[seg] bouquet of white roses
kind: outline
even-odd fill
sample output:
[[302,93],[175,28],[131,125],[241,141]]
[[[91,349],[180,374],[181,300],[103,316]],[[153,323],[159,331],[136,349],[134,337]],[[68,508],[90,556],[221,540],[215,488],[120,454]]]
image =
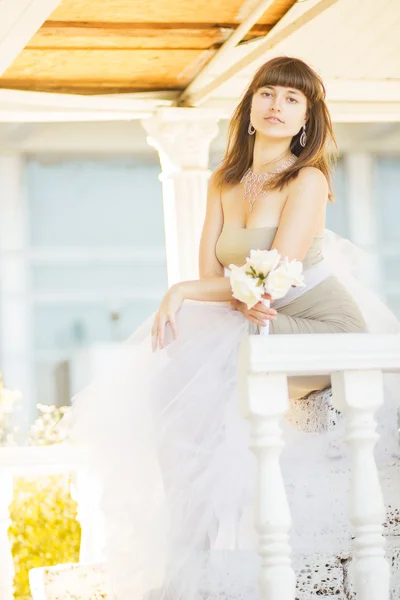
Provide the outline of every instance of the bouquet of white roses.
[[[250,255],[243,266],[230,265],[230,281],[232,289],[233,297],[246,304],[249,309],[261,301],[266,306],[270,307],[270,300],[263,297],[266,293],[274,300],[285,296],[291,287],[304,286],[304,281],[302,273],[303,267],[301,261],[282,259],[276,248],[275,250],[251,250]],[[267,335],[269,331],[268,325],[260,331],[262,335]]]

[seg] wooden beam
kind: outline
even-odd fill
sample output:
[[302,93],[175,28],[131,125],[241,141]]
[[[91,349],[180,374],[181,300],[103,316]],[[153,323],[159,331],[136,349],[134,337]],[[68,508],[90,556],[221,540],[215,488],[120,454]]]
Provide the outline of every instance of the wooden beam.
[[[139,31],[156,30],[159,32],[175,30],[173,31],[205,30],[206,31],[234,30],[238,27],[238,23],[233,21],[213,23],[209,22],[159,22],[155,21],[137,22],[88,21],[63,21],[48,19],[42,26],[42,30],[57,28],[58,29],[80,29],[81,31],[94,29],[112,31],[117,32],[127,30],[141,32]],[[271,25],[267,24],[258,23],[253,27],[262,30],[270,29]]]
[[47,93],[55,95],[59,94],[88,95],[88,96],[131,94],[151,92],[161,92],[165,90],[168,92],[178,92],[180,89],[177,82],[158,79],[145,80],[131,83],[128,81],[115,79],[111,81],[105,81],[99,78],[88,81],[84,79],[80,74],[78,79],[71,78],[60,80],[52,80],[48,78],[42,80],[38,80],[33,77],[29,78],[7,79],[9,78],[0,79],[0,88],[19,91],[29,91],[39,93]]
[[[257,43],[257,47],[242,58],[232,64],[232,61],[226,60],[227,68],[207,84],[203,85],[199,89],[191,87],[192,92],[188,95],[185,91],[182,94],[180,104],[183,106],[198,107],[203,103],[223,85],[246,68],[250,66],[262,57],[269,51],[302,27],[335,4],[339,0],[320,0],[307,9],[307,3],[297,3],[288,11],[287,16],[289,22],[282,27],[279,21],[265,37],[263,43]],[[299,15],[298,10],[304,11]],[[293,19],[289,20],[291,14]]]
[[67,122],[91,122],[114,121],[121,121],[140,120],[151,117],[154,113],[151,109],[133,112],[111,111],[70,111],[66,110],[56,111],[3,110],[2,110],[0,107],[0,123],[44,123]]
[[400,123],[400,101],[394,102],[359,102],[342,102],[335,101],[327,103],[331,114],[333,122],[352,123]]
[[146,93],[135,95],[86,96],[54,94],[13,90],[0,90],[0,122],[7,123],[30,123],[100,121],[115,121],[138,120],[149,117],[159,108],[172,106],[177,95],[166,91],[162,93]]
[[1,4],[0,41],[0,76],[13,62],[36,32],[59,4],[61,0],[3,0]]
[[184,103],[187,98],[198,89],[202,88],[212,70],[218,65],[222,63],[229,54],[231,50],[235,48],[244,38],[253,27],[274,3],[274,0],[260,0],[257,5],[248,16],[234,32],[229,37],[218,51],[206,65],[201,70],[183,92],[179,100],[180,103]]
[[[343,78],[335,79],[324,77],[324,82],[327,92],[327,101],[359,102],[396,102],[400,101],[400,80],[396,79],[389,80],[382,78],[350,79]],[[237,101],[237,90],[245,89],[248,82],[248,76],[246,72],[241,75],[236,76],[232,81],[206,102],[208,103],[214,100],[218,102],[222,101],[233,102]]]
[[351,80],[343,79],[331,80],[327,79],[325,82],[327,93],[327,99],[332,101],[383,102],[400,102],[400,80],[373,79]]
[[135,94],[130,94],[91,96],[82,96],[70,94],[57,94],[25,91],[4,89],[0,91],[0,110],[10,107],[21,110],[46,110],[53,111],[59,109],[71,109],[81,111],[89,110],[92,111],[145,111],[149,109],[172,106],[176,99],[176,93],[167,91]]

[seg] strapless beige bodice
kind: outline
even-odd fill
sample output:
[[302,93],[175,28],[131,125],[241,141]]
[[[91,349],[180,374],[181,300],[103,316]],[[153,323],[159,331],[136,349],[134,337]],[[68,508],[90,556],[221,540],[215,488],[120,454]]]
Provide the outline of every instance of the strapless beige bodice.
[[[224,225],[216,245],[216,255],[221,264],[227,269],[231,263],[239,266],[243,265],[250,254],[251,249],[269,250],[270,249],[278,227],[269,226],[257,228],[251,228],[247,229],[230,225]],[[307,269],[321,261],[323,257],[322,246],[324,236],[321,234],[315,237],[303,261],[304,269]]]

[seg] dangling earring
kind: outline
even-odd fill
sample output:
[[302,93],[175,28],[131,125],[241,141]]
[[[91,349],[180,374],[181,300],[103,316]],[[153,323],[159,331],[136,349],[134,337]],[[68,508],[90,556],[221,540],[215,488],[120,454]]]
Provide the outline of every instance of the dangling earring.
[[307,140],[306,129],[306,125],[303,126],[303,131],[300,137],[300,145],[304,148],[306,145]]
[[248,134],[250,135],[254,135],[255,131],[256,131],[252,124],[251,123],[250,121],[248,129]]

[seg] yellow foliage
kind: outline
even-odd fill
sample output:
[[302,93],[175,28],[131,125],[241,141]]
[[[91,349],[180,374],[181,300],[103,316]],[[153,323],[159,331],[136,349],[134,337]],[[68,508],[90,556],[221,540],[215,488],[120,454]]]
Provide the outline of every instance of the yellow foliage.
[[[79,561],[81,531],[77,516],[77,506],[70,493],[71,476],[67,474],[15,478],[14,495],[10,510],[9,538],[12,545],[15,572],[14,585],[14,596],[16,600],[31,600],[28,572],[31,568]],[[31,445],[49,445],[62,441],[62,432],[56,430],[56,426],[69,407],[48,406],[38,404],[39,416],[31,428],[27,443]],[[0,375],[0,446],[8,443],[6,423],[3,419],[3,413],[8,415],[14,404],[16,394],[5,389]]]
[[69,491],[70,477],[66,475],[57,475],[32,478],[18,478],[15,483],[15,493],[11,508],[11,525],[9,529],[9,533],[14,560],[15,572],[14,586],[15,598],[19,600],[27,600],[31,598],[29,588],[28,574],[30,569],[35,567],[56,565],[60,563],[75,562],[79,561],[79,553],[81,532],[79,523],[76,519],[76,504],[72,499]]

